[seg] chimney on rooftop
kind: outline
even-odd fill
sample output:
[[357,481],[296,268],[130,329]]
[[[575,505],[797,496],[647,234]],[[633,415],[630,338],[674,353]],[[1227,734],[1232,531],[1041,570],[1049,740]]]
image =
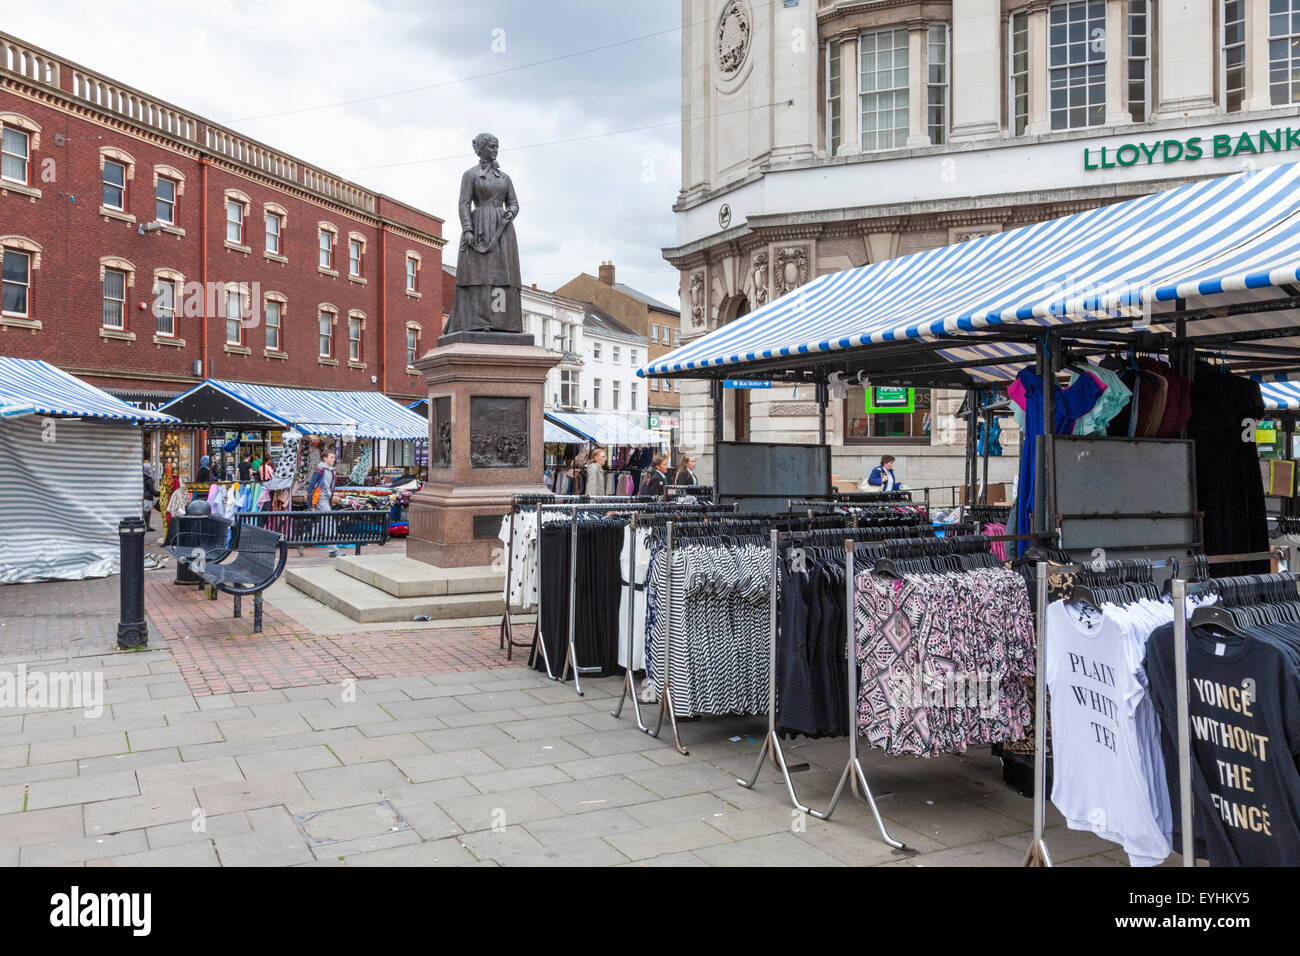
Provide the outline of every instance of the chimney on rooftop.
[[600,281],[607,285],[611,286],[615,284],[615,267],[612,261],[601,262],[599,269],[599,277]]

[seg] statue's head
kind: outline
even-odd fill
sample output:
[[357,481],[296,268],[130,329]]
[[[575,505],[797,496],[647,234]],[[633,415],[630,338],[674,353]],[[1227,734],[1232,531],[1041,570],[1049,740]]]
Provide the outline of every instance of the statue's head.
[[490,162],[496,159],[499,148],[499,142],[495,135],[488,133],[480,133],[473,139],[473,150],[482,161]]

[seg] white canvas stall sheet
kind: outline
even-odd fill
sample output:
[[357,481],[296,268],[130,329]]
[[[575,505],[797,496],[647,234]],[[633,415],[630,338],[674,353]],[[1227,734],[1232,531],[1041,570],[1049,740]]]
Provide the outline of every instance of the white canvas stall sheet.
[[118,524],[123,517],[141,517],[142,474],[140,429],[129,424],[33,417],[0,422],[0,585],[58,579],[73,580],[106,576],[119,571],[120,551]]

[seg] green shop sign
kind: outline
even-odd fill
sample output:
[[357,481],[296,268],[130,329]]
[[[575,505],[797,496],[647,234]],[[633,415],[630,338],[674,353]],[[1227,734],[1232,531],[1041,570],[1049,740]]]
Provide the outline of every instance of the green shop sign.
[[1185,139],[1168,139],[1149,142],[1128,142],[1115,147],[1088,147],[1084,149],[1084,170],[1092,170],[1158,163],[1170,164],[1179,161],[1192,161],[1207,157],[1219,158],[1295,150],[1300,150],[1300,128],[1287,127],[1258,133],[1220,134],[1208,137],[1195,136]]

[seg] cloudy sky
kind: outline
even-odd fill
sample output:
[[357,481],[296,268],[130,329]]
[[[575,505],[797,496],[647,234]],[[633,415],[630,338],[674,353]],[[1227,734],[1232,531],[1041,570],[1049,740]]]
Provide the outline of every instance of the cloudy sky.
[[447,220],[447,260],[453,262],[459,234],[455,208],[460,174],[475,161],[469,142],[480,130],[496,133],[502,142],[501,165],[513,177],[521,204],[518,230],[524,281],[550,290],[607,259],[615,261],[619,280],[675,305],[677,276],[658,251],[674,241],[672,205],[680,182],[680,1],[672,0],[245,0],[119,0],[111,5],[45,0],[38,4],[5,3],[4,31]]

